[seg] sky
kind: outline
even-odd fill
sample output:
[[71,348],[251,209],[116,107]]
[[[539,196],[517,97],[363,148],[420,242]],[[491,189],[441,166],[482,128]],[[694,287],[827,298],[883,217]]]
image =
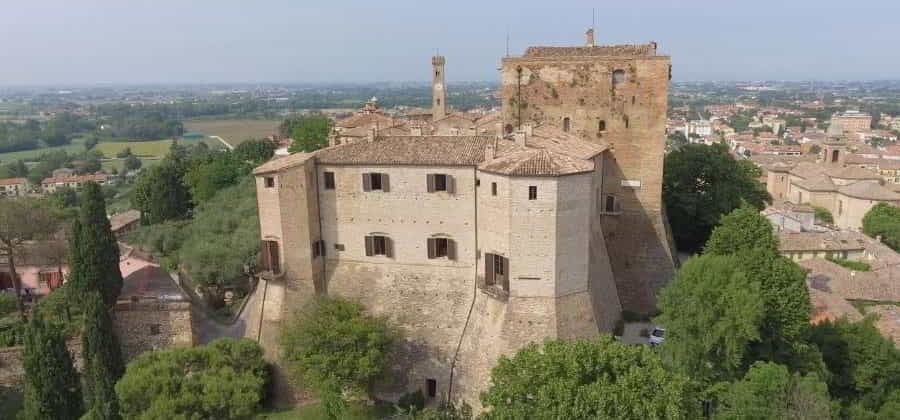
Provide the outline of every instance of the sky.
[[162,83],[427,81],[430,74],[430,56],[438,51],[447,58],[446,74],[449,81],[497,81],[499,60],[505,54],[508,29],[510,54],[519,55],[530,45],[581,45],[595,8],[597,39],[601,44],[658,42],[661,53],[672,56],[674,80],[867,80],[900,79],[900,0],[619,0],[615,1],[397,0],[289,0],[0,0],[0,86]]

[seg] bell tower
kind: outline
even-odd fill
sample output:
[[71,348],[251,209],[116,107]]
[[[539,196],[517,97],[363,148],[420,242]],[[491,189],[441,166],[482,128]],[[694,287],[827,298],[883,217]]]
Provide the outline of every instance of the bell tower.
[[446,94],[445,73],[444,75],[445,57],[438,55],[432,57],[433,75],[432,91],[433,95],[432,104],[432,120],[435,121],[443,118],[447,115]]

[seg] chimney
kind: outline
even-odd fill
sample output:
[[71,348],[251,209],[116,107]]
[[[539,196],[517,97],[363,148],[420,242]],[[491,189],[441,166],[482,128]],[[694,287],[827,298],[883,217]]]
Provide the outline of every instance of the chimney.
[[495,140],[490,140],[492,141],[489,141],[486,147],[485,146],[484,155],[485,161],[489,161],[494,159],[496,154],[495,151]]
[[527,143],[527,134],[525,130],[523,129],[519,129],[513,135],[515,142],[517,145],[525,147]]
[[594,30],[593,28],[589,28],[585,33],[586,37],[586,46],[589,47],[594,47],[595,45]]

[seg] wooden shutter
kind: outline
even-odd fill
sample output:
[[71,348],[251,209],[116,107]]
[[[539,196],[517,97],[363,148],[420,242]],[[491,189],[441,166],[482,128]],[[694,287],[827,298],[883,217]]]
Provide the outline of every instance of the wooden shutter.
[[456,250],[455,241],[451,239],[447,239],[447,255],[448,259],[452,260],[456,260]]
[[427,189],[428,193],[435,192],[435,175],[433,174],[427,174]]
[[388,174],[384,173],[381,174],[382,191],[385,192],[389,192],[390,188],[389,187],[389,179]]
[[[431,259],[435,258],[436,250],[436,242],[435,238],[427,238],[427,255],[429,259]],[[428,176],[431,177],[431,175]]]
[[509,263],[508,259],[502,256],[500,259],[503,266],[503,282],[502,287],[504,291],[509,291],[509,280],[510,276]]
[[451,175],[446,175],[446,191],[451,194],[455,194],[455,180],[453,176]]
[[393,252],[392,239],[388,237],[384,237],[385,252],[385,256],[389,258],[393,258]]
[[489,253],[484,253],[485,267],[485,285],[493,285],[495,277],[494,272],[494,255]]
[[374,238],[371,236],[365,236],[365,255],[368,256],[373,256],[374,254]]
[[365,174],[362,174],[363,187],[363,191],[371,191],[372,187],[371,178],[371,174],[367,173],[363,173]]

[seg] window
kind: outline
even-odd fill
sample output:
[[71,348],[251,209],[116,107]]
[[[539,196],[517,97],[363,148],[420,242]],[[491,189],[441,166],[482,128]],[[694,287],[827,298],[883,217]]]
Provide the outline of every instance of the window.
[[450,193],[454,193],[454,180],[452,176],[444,174],[427,174],[427,188],[428,192],[444,191]]
[[634,105],[635,105],[636,101],[636,96],[632,96],[631,100],[631,104]]
[[604,211],[608,213],[613,213],[617,211],[617,206],[616,197],[613,195],[607,195],[605,199],[604,207]]
[[335,250],[340,251],[344,251],[345,249],[344,245],[342,244],[334,244],[334,246]]
[[528,189],[528,199],[531,200],[536,200],[537,198],[537,186],[529,186]]
[[275,185],[275,181],[274,177],[266,177],[265,176],[264,181],[265,188],[273,188]]
[[389,188],[388,175],[383,173],[362,173],[363,181],[363,190],[368,191],[379,190],[383,192],[388,192]]
[[435,72],[435,77],[439,77],[440,76],[440,72],[441,71],[437,70]]
[[502,256],[495,254],[485,253],[485,286],[496,286],[505,291],[509,291],[509,284],[507,275],[508,269],[508,259]]
[[436,380],[430,378],[426,380],[426,384],[427,394],[428,398],[435,398],[437,393],[437,387]]
[[839,200],[838,203],[838,215],[840,215],[842,214],[842,210],[843,204],[842,200]]
[[512,134],[514,127],[510,124],[506,124],[504,128],[504,132],[507,134]]
[[377,256],[379,255],[389,257],[393,257],[392,248],[392,243],[391,239],[385,236],[377,235],[365,236],[365,250],[367,256]]
[[569,117],[565,117],[563,120],[563,126],[562,128],[564,132],[569,132],[570,130],[570,123],[571,125],[570,119]]
[[838,150],[834,150],[832,153],[832,157],[831,162],[838,162],[839,152]]
[[615,88],[619,86],[625,82],[626,80],[626,74],[624,70],[618,69],[619,70],[615,70],[612,74],[612,84],[613,88]]
[[149,333],[151,336],[155,336],[160,334],[160,328],[161,328],[160,324],[150,324],[149,327]]
[[313,242],[312,246],[313,250],[313,258],[320,257],[321,255],[323,258],[326,254],[326,248],[324,240],[319,240],[314,242]]
[[624,116],[625,129],[629,128],[630,124],[630,120],[629,120],[628,116]]
[[598,123],[598,131],[602,132],[605,131],[606,131],[606,121],[604,120],[600,120]]
[[279,247],[277,241],[267,240],[263,240],[261,243],[260,261],[259,266],[264,271],[270,271],[274,273],[280,273],[279,254]]
[[441,237],[427,238],[427,254],[429,259],[443,258],[446,257],[447,259],[454,260],[456,259],[456,249],[455,242],[451,239]]
[[335,189],[335,180],[334,173],[332,172],[324,172],[324,188],[328,190],[332,190]]
[[437,100],[436,98],[436,105],[440,106],[441,105],[441,101],[439,97]]
[[492,196],[496,196],[497,194],[497,186],[496,182],[492,182],[491,185],[491,192]]

